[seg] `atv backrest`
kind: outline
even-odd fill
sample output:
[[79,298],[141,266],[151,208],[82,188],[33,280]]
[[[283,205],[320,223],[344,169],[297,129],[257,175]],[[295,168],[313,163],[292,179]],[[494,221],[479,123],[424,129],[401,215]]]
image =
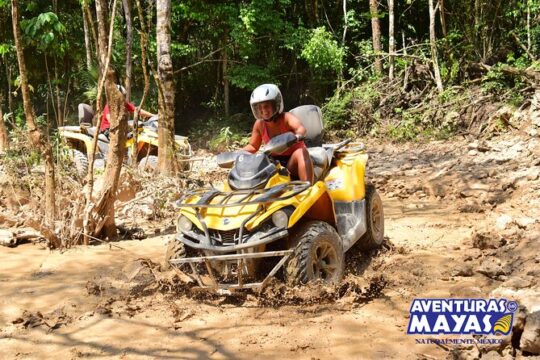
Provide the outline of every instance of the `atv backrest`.
[[298,117],[307,131],[305,141],[307,147],[313,147],[322,146],[323,128],[322,115],[321,111],[319,107],[314,105],[303,105],[288,111]]
[[94,112],[91,106],[87,104],[81,103],[78,106],[78,112],[79,124],[81,125],[86,124],[91,126],[94,115]]

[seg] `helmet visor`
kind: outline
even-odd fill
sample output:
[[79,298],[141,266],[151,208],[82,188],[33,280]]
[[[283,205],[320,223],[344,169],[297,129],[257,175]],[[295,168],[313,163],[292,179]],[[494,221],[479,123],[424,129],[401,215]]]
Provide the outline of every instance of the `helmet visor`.
[[256,119],[269,120],[277,113],[277,107],[276,102],[272,100],[267,100],[269,101],[266,101],[255,103],[251,105],[252,111]]

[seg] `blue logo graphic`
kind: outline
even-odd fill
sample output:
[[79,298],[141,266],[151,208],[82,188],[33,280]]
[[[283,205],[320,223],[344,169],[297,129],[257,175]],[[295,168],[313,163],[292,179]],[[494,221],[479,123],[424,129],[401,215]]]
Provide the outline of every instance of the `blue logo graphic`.
[[509,334],[512,328],[514,312],[519,308],[517,302],[504,299],[446,299],[414,299],[410,308],[410,317],[407,334],[429,335],[446,334],[479,334],[490,335],[501,334],[505,335]]

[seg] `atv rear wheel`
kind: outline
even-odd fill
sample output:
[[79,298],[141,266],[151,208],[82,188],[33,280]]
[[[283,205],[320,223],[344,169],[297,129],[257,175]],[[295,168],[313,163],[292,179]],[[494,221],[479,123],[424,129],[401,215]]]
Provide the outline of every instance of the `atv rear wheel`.
[[325,222],[319,221],[310,221],[303,225],[294,236],[293,241],[293,247],[294,251],[287,263],[285,269],[285,276],[286,280],[289,285],[295,285],[304,284],[316,280],[321,280],[326,283],[336,283],[341,280],[343,274],[344,258],[342,242],[338,234],[334,228]]
[[142,158],[138,165],[138,169],[145,171],[152,171],[156,169],[157,167],[158,161],[158,157],[154,155],[149,155],[143,158]]
[[69,157],[72,163],[75,167],[77,175],[81,178],[83,178],[87,175],[89,166],[87,156],[82,152],[78,150],[74,149],[70,149],[69,152]]
[[384,240],[384,214],[382,201],[374,186],[370,184],[366,186],[366,218],[367,228],[366,233],[358,242],[359,247],[364,250],[369,250],[377,248],[381,246]]
[[[162,270],[171,270],[172,266],[169,261],[175,259],[183,258],[187,257],[187,252],[185,246],[185,244],[179,241],[173,239],[169,241],[167,249],[165,255],[164,263],[162,265]],[[185,264],[181,266],[186,266]]]

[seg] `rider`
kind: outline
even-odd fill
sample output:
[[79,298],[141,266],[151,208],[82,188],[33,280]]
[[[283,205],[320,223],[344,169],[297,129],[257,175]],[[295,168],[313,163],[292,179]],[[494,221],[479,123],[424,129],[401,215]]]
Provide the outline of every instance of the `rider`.
[[[109,106],[110,105],[106,104],[103,110],[102,116],[102,120],[100,128],[100,132],[108,136],[110,125],[110,111]],[[138,109],[132,102],[125,101],[125,110],[132,114]],[[149,118],[157,115],[142,109],[140,111],[140,115],[145,118]],[[121,85],[117,85],[118,90],[119,90],[125,98],[126,92],[125,88]]]
[[264,84],[259,86],[251,93],[250,104],[253,113],[256,119],[248,145],[243,150],[253,153],[258,151],[262,143],[267,144],[272,137],[288,132],[294,133],[299,141],[283,152],[278,154],[271,154],[273,158],[285,165],[293,177],[305,181],[313,182],[313,166],[305,144],[301,139],[306,134],[306,130],[298,118],[289,112],[284,112],[284,106],[281,93],[278,87],[273,84]]

